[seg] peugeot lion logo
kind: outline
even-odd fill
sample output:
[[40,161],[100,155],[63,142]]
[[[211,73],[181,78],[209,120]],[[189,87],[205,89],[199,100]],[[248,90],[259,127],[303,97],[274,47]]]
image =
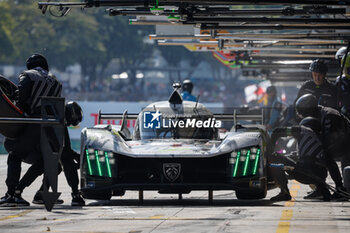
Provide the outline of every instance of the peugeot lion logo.
[[179,176],[181,172],[181,164],[177,163],[165,163],[167,164],[163,164],[163,172],[165,177],[171,182],[175,181]]

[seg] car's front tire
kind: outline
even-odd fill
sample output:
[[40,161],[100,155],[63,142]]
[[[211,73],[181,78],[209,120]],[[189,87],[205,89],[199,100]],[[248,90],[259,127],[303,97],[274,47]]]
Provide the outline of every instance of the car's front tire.
[[266,197],[267,191],[268,190],[264,189],[257,192],[237,190],[236,192],[236,196],[238,199],[245,200],[258,199],[262,199]]
[[83,197],[87,199],[102,200],[110,200],[112,196],[112,193],[110,192],[82,192]]

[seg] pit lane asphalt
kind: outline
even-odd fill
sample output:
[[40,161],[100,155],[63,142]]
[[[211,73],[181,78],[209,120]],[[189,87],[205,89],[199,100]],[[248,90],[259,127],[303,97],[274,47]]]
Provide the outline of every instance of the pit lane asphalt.
[[[130,232],[134,233],[143,232],[274,232],[280,233],[285,232],[350,232],[350,202],[324,202],[305,200],[301,198],[308,192],[309,187],[290,180],[289,186],[294,200],[286,202],[270,203],[268,199],[278,193],[277,189],[268,192],[267,198],[263,200],[243,201],[237,200],[233,191],[215,191],[213,204],[208,203],[208,192],[201,191],[183,195],[183,200],[178,200],[178,195],[166,195],[155,192],[144,192],[144,202],[141,206],[138,201],[138,192],[127,191],[124,197],[113,197],[110,202],[102,201],[86,200],[88,206],[82,207],[71,207],[70,189],[66,182],[64,175],[59,175],[59,188],[64,204],[55,206],[52,212],[47,212],[43,206],[32,204],[28,207],[16,208],[10,208],[0,207],[0,232],[7,232]],[[0,155],[0,196],[7,192],[5,183],[7,167],[6,163],[7,155]],[[26,200],[31,201],[41,182],[41,176],[33,185],[25,190],[23,196]],[[22,170],[26,171],[29,165],[24,165]]]

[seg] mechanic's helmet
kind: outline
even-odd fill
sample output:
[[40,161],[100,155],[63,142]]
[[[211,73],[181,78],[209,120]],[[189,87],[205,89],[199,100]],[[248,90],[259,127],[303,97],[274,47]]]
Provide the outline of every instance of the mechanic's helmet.
[[182,90],[185,91],[189,92],[191,94],[193,88],[193,84],[191,80],[184,80],[182,84]]
[[321,123],[320,122],[317,118],[311,117],[307,117],[303,119],[299,124],[300,126],[304,126],[313,130],[315,133],[320,134],[320,133],[322,129]]
[[349,52],[346,57],[345,64],[344,61],[345,56],[343,56],[342,60],[342,64],[344,64],[344,75],[348,78],[350,79],[350,52]]
[[48,64],[46,59],[43,55],[39,54],[33,54],[28,58],[26,62],[26,66],[28,70],[32,69],[36,67],[40,67],[47,71],[49,71],[49,69]]
[[311,116],[315,116],[317,113],[317,108],[318,104],[316,98],[311,94],[306,94],[302,96],[296,101],[295,106],[296,113],[302,118],[308,117]]
[[339,48],[335,55],[335,59],[339,60],[342,59],[346,52],[347,48],[348,47],[342,47],[340,48]]
[[69,101],[71,102],[66,103],[65,108],[65,114],[66,122],[67,126],[77,126],[82,120],[83,116],[83,112],[79,104],[74,101]]
[[273,93],[277,93],[277,90],[275,86],[269,86],[268,88],[267,86],[266,93],[268,94]]
[[317,59],[318,60],[314,60],[310,65],[309,69],[311,72],[326,73],[327,73],[328,69],[327,65],[325,64],[323,60]]

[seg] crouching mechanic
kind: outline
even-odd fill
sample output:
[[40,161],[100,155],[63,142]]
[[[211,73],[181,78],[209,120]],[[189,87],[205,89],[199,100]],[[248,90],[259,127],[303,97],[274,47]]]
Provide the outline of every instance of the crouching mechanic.
[[298,146],[298,152],[296,158],[291,158],[294,156],[280,155],[276,153],[269,154],[270,171],[272,176],[282,191],[276,196],[271,198],[271,201],[287,201],[291,199],[288,187],[288,180],[286,174],[281,171],[282,166],[272,166],[278,164],[284,164],[284,169],[288,168],[290,177],[304,184],[315,184],[321,194],[324,201],[329,201],[331,196],[325,182],[327,176],[327,172],[323,147],[318,135],[321,131],[321,124],[316,118],[308,117],[302,120],[298,126],[276,128],[271,135],[271,147],[273,148],[278,138],[283,137],[292,136],[297,140]]
[[[72,199],[71,206],[84,206],[85,202],[80,193],[78,189],[79,181],[77,170],[79,167],[80,155],[71,148],[70,138],[67,127],[65,127],[64,138],[64,145],[63,149],[59,163],[58,170],[58,175],[62,170],[62,166],[67,182],[71,188],[72,192]],[[35,179],[43,173],[43,160],[40,160],[31,166],[19,182],[19,183],[16,189],[23,193],[24,188],[29,186],[33,183]],[[80,106],[75,102],[68,102],[65,107],[65,112],[66,126],[77,126],[82,120],[82,110]],[[35,204],[44,204],[42,196],[40,191],[44,190],[42,185],[35,195],[32,202]],[[55,204],[62,204],[64,200],[58,199]]]
[[[321,136],[321,140],[325,151],[326,163],[329,172],[336,186],[336,189],[340,191],[345,191],[341,175],[338,166],[335,161],[335,159],[340,159],[342,170],[346,167],[350,165],[350,149],[348,145],[350,138],[350,122],[346,117],[335,109],[318,105],[315,97],[311,94],[307,94],[302,96],[297,100],[295,108],[298,115],[302,117],[307,117],[309,116],[317,118],[320,122],[322,127]],[[343,198],[336,193],[333,193],[333,198]]]

